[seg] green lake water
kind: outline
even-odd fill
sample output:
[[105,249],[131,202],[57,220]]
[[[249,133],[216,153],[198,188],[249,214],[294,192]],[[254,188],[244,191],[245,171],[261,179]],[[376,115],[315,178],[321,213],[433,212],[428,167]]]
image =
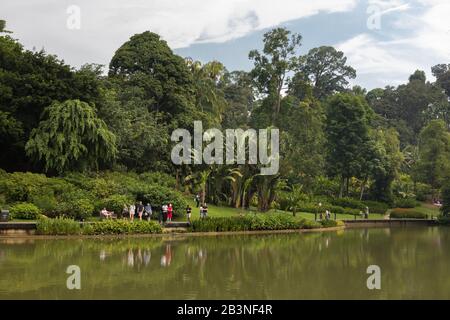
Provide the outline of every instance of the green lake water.
[[[419,227],[417,228],[354,229],[323,233],[256,235],[209,236],[201,237],[95,239],[0,239],[0,299],[420,299],[450,299],[450,228],[438,227]],[[69,265],[78,265],[81,271],[81,290],[69,290],[66,285],[67,275],[66,270]],[[369,276],[366,272],[368,265],[378,265],[381,269],[381,290],[368,290],[366,283]]]

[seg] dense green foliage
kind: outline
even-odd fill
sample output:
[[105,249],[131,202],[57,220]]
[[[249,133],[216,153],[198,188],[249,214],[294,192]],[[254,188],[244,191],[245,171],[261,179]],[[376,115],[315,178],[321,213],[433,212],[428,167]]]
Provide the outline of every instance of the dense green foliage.
[[[303,56],[300,51],[302,36],[281,27],[264,33],[261,50],[250,50],[249,59],[254,63],[251,71],[228,71],[220,61],[202,62],[176,55],[160,36],[148,31],[132,36],[116,50],[105,73],[102,66],[89,63],[76,70],[55,56],[42,51],[28,51],[5,31],[5,22],[0,20],[0,164],[0,168],[12,173],[0,172],[0,205],[10,206],[18,202],[32,203],[49,217],[65,216],[81,220],[95,214],[103,207],[120,214],[122,206],[137,201],[149,202],[156,208],[164,202],[174,202],[176,214],[181,214],[186,204],[181,193],[200,194],[202,201],[239,208],[257,207],[262,212],[278,207],[294,213],[302,211],[316,212],[318,202],[333,213],[357,214],[367,206],[372,213],[384,213],[391,206],[412,206],[416,200],[429,201],[446,197],[444,185],[450,175],[450,64],[440,64],[431,69],[437,81],[427,81],[424,71],[416,70],[405,84],[367,91],[359,86],[349,87],[350,80],[355,78],[357,72],[348,64],[344,53],[328,46],[313,48]],[[204,130],[213,127],[222,129],[275,128],[280,129],[280,171],[274,176],[260,176],[261,165],[249,164],[174,165],[171,160],[171,132],[182,127],[192,133],[195,120],[202,121]]]
[[80,223],[72,219],[66,218],[62,218],[50,219],[44,218],[37,221],[37,228],[36,232],[40,235],[78,235],[82,234],[82,229]]
[[305,220],[295,220],[292,216],[285,214],[268,214],[266,215],[248,215],[240,217],[220,218],[209,218],[198,220],[194,220],[191,226],[191,230],[194,232],[215,232],[238,231],[276,230],[293,229],[301,229],[307,224],[309,228],[320,227],[320,223],[312,223]]
[[[18,172],[10,174],[0,171],[0,193],[6,204],[14,204],[18,202],[27,202],[39,208],[40,212],[49,217],[65,216],[78,220],[84,220],[93,215],[98,216],[100,211],[103,207],[120,215],[124,205],[129,205],[138,201],[149,202],[153,207],[158,208],[164,203],[171,202],[174,206],[175,214],[182,215],[187,205],[181,193],[169,187],[174,182],[163,174],[145,174],[139,175],[131,173],[105,172],[90,175],[75,173],[56,178],[48,177],[42,174],[22,173]],[[163,179],[168,186],[164,188]]]
[[107,220],[100,222],[95,222],[83,227],[83,233],[86,234],[98,235],[119,234],[146,234],[161,233],[163,228],[156,222],[152,221],[135,221],[131,222],[126,220],[119,220]]
[[78,169],[82,170],[91,169],[98,169],[100,163],[106,164],[111,162],[115,158],[116,152],[115,137],[108,129],[105,123],[95,115],[94,109],[86,103],[75,100],[69,100],[62,103],[55,102],[45,109],[39,126],[31,132],[30,139],[26,144],[25,149],[28,155],[44,163],[46,171],[54,170],[60,173],[69,170]]
[[38,207],[31,203],[19,203],[10,207],[10,213],[13,219],[15,219],[34,220],[38,218],[40,214],[40,210]]
[[107,220],[99,222],[88,223],[80,224],[80,222],[68,218],[44,219],[37,220],[37,233],[41,235],[109,235],[132,234],[147,234],[162,233],[162,228],[157,222],[149,221],[136,221],[132,222],[124,220]]
[[443,204],[441,208],[441,211],[444,216],[450,216],[450,181],[447,181],[444,186],[442,190],[442,194]]

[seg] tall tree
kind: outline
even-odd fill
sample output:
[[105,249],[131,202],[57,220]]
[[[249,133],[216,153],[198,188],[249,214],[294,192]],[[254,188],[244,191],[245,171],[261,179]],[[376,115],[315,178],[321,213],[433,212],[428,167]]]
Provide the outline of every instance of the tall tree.
[[450,134],[445,124],[442,120],[433,120],[424,128],[420,134],[419,141],[419,159],[416,165],[416,174],[419,181],[430,184],[435,190],[439,189],[447,178],[450,176]]
[[249,74],[243,71],[236,71],[229,73],[225,73],[224,80],[222,83],[222,89],[224,93],[224,97],[227,103],[227,107],[225,111],[222,123],[222,128],[243,128],[247,127],[250,113],[252,110],[253,104],[255,100],[251,78]]
[[100,165],[110,165],[116,156],[116,137],[108,129],[104,121],[98,118],[93,108],[86,103],[78,100],[69,100],[62,103],[55,102],[45,110],[43,118],[38,127],[32,131],[30,138],[26,145],[26,151],[29,156],[43,163],[46,171],[54,171],[61,173],[65,171],[74,170],[98,169]]
[[55,101],[63,101],[71,99],[77,99],[97,104],[99,96],[98,81],[95,77],[87,76],[83,70],[75,71],[58,58],[43,51],[37,52],[26,50],[17,41],[6,35],[0,37],[0,110],[14,123],[14,127],[21,131],[21,133],[12,135],[8,139],[1,141],[0,166],[8,170],[34,170],[26,156],[24,147],[32,129],[38,126],[43,110]]
[[113,81],[117,81],[122,88],[135,87],[141,101],[145,103],[149,112],[161,113],[165,122],[170,123],[177,127],[181,125],[187,125],[197,113],[194,104],[194,98],[195,89],[192,76],[183,58],[174,54],[165,41],[161,40],[157,34],[147,31],[143,33],[134,35],[116,51],[109,65],[109,76]]
[[252,50],[249,54],[249,58],[254,61],[254,68],[250,73],[255,80],[255,83],[260,92],[271,97],[273,102],[273,115],[276,116],[280,112],[282,91],[286,88],[289,73],[297,70],[299,65],[299,60],[297,51],[301,44],[301,35],[297,34],[293,34],[285,28],[276,28],[264,34],[263,41],[264,43],[263,52],[261,53],[256,50]]
[[338,51],[334,48],[329,46],[322,46],[322,47],[311,49],[306,56],[302,58],[302,61],[300,71],[306,80],[310,81],[313,87],[314,96],[321,100],[334,93],[339,92],[343,92],[349,84],[348,79],[354,79],[356,76],[356,72],[352,67],[347,65],[347,59],[342,51]]
[[216,61],[209,62],[203,65],[201,62],[190,59],[186,60],[187,65],[193,76],[195,87],[195,104],[198,109],[211,115],[217,124],[221,122],[223,113],[224,113],[227,106],[227,102],[222,91],[219,87],[220,82],[222,81],[226,71],[225,67],[220,62]]
[[367,104],[364,98],[350,94],[337,94],[330,99],[327,108],[326,130],[328,153],[327,159],[329,170],[331,175],[340,177],[341,181],[340,197],[342,197],[346,185],[348,190],[349,179],[354,176],[358,177],[360,176],[367,158],[370,154],[366,152],[366,146],[370,143],[369,124],[370,109]]

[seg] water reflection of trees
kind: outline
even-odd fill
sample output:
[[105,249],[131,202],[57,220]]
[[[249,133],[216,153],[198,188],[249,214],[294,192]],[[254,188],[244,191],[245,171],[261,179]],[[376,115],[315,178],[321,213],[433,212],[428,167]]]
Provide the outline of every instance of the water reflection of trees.
[[[14,245],[0,243],[3,259],[0,265],[0,296],[12,297],[19,292],[23,297],[80,298],[187,298],[192,299],[207,298],[224,299],[228,298],[255,299],[318,298],[402,298],[406,297],[449,298],[450,281],[446,275],[450,261],[449,241],[450,229],[430,228],[407,229],[393,228],[389,229],[359,229],[328,233],[294,234],[242,236],[193,237],[175,240],[149,238],[62,240],[42,240]],[[65,269],[69,264],[78,264],[81,268],[83,277],[82,292],[78,293],[69,292],[64,288],[66,278]],[[382,290],[377,292],[368,291],[365,285],[367,277],[366,268],[372,264],[380,265],[382,272]]]

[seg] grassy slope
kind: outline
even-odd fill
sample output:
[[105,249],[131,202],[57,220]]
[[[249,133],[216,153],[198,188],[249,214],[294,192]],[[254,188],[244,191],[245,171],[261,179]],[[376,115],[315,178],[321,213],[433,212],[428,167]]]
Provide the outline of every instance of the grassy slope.
[[440,213],[439,208],[431,204],[425,203],[421,203],[420,206],[414,208],[409,210],[412,210],[424,213],[428,215],[429,216],[436,217],[440,215]]
[[[227,207],[221,207],[210,204],[208,204],[208,217],[227,217],[238,216],[241,214],[255,214],[255,211],[250,211],[242,209],[238,209]],[[190,197],[187,201],[192,208],[192,219],[199,219],[200,215],[199,210],[195,205],[194,201]],[[305,213],[297,213],[296,218],[303,219],[314,220],[315,216],[313,213]],[[355,219],[353,215],[342,214],[338,214],[337,217],[338,220],[348,220]],[[383,215],[376,214],[372,214],[368,217],[371,219],[383,219]],[[281,213],[285,213],[285,211],[277,210],[271,210],[270,212],[274,213],[276,212]],[[335,215],[332,215],[333,220]]]

